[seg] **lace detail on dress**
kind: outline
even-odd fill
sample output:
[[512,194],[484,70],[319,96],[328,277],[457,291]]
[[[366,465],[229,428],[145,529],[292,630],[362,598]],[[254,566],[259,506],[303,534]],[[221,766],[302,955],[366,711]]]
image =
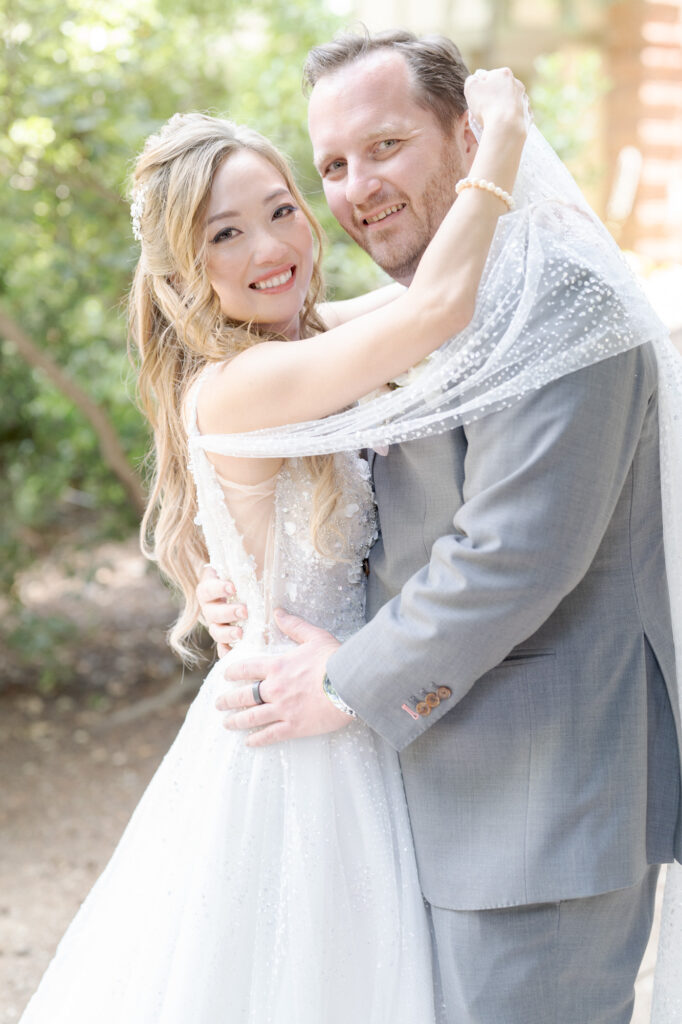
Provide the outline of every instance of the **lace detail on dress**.
[[376,535],[376,516],[367,463],[355,455],[345,453],[335,456],[335,469],[342,496],[331,522],[328,535],[333,557],[324,557],[313,545],[310,527],[314,487],[303,460],[290,460],[281,471],[277,489],[275,521],[276,553],[271,585],[274,605],[279,605],[334,633],[340,639],[346,638],[361,628],[365,620],[365,595],[363,562]]

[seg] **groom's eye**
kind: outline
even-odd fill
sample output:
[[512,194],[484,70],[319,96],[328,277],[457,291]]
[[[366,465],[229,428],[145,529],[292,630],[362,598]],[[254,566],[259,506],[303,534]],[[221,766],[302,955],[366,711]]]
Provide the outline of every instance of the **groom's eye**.
[[330,163],[326,165],[323,172],[323,176],[332,173],[332,174],[342,169],[345,165],[345,161],[341,159],[330,161]]
[[384,151],[390,149],[394,147],[398,144],[400,140],[396,139],[386,139],[378,143],[377,147],[380,151]]

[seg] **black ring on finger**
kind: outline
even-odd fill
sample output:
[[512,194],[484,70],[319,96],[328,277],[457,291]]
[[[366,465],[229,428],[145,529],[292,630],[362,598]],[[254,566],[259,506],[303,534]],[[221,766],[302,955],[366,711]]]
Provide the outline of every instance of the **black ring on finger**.
[[252,684],[252,697],[256,705],[264,704],[265,702],[261,695],[260,691],[260,687],[263,680],[259,680]]

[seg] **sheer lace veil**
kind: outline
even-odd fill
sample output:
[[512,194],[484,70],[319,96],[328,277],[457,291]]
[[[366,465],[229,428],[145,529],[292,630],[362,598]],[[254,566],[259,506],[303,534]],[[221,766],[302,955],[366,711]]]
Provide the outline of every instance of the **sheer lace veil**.
[[[514,193],[517,209],[501,217],[478,292],[476,312],[468,327],[450,340],[408,377],[407,385],[321,421],[301,423],[244,434],[203,436],[197,443],[207,450],[234,456],[296,456],[387,445],[446,431],[513,404],[525,395],[565,375],[646,342],[654,344],[659,366],[661,443],[665,545],[677,655],[678,680],[682,672],[682,359],[604,226],[592,212],[571,177],[536,128],[530,128]],[[674,963],[682,947],[682,867],[670,868],[655,1003],[655,1024],[671,1024],[682,1019],[682,974]]]

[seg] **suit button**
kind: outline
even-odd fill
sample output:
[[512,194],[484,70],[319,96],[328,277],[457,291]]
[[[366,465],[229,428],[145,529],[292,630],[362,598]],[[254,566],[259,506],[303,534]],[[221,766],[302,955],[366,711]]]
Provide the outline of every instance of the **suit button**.
[[442,700],[450,698],[452,696],[452,692],[450,688],[446,686],[440,686],[437,690],[437,694],[438,698]]
[[431,709],[425,701],[422,701],[416,704],[416,710],[419,715],[426,717],[431,713]]
[[425,695],[425,702],[429,707],[434,708],[440,704],[440,698],[435,692],[430,692]]

